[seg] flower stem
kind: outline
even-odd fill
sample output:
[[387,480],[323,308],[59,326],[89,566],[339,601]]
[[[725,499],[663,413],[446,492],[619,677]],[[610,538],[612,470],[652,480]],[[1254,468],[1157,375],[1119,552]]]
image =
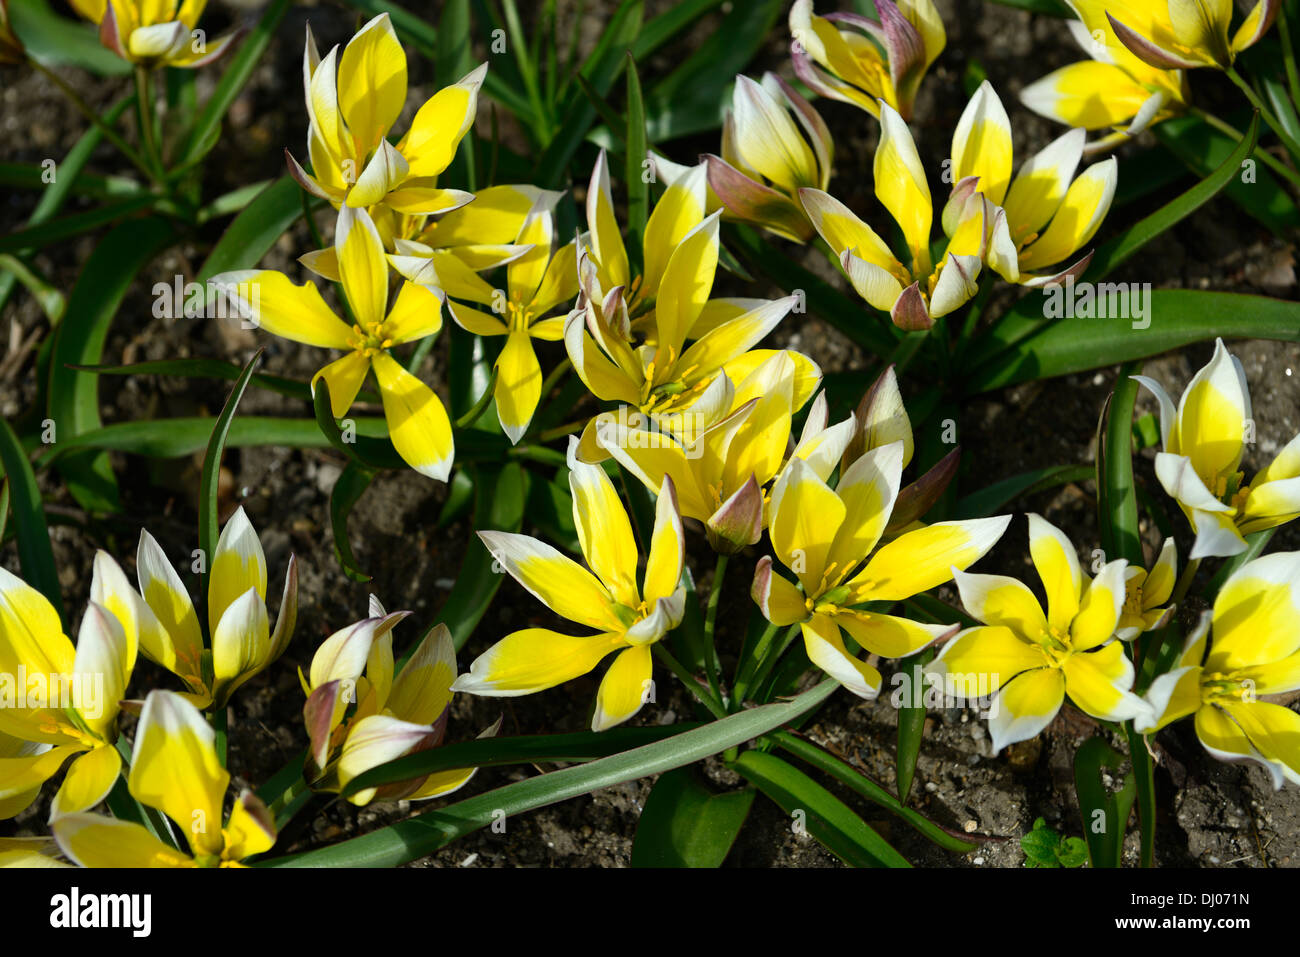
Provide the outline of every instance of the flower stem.
[[155,105],[152,90],[151,75],[148,69],[142,66],[137,66],[135,71],[138,111],[138,124],[147,162],[154,171],[153,178],[160,183],[165,176],[165,171],[155,134]]
[[1290,95],[1294,105],[1300,110],[1300,73],[1298,73],[1295,53],[1283,4],[1279,4],[1277,16],[1277,27],[1283,50],[1283,57]]
[[1260,113],[1264,120],[1293,156],[1300,157],[1300,144],[1287,132],[1285,127],[1276,117],[1245,79],[1234,68],[1230,67],[1224,73],[1239,87],[1250,102]]
[[719,680],[720,665],[715,644],[715,627],[721,588],[729,558],[726,553],[718,553],[708,601],[704,626],[704,658],[706,674],[712,694],[719,700],[723,700]]
[[[1300,186],[1300,174],[1283,162],[1261,147],[1257,146],[1254,154],[1271,169],[1294,185]],[[1189,112],[1201,119],[1208,125],[1239,141],[1243,137],[1243,133],[1220,118],[1198,107],[1191,106]]]
[[1172,604],[1181,604],[1187,593],[1198,571],[1201,559],[1190,559],[1177,582],[1171,597]]
[[691,694],[716,718],[727,717],[727,712],[720,702],[694,678],[672,654],[663,642],[656,642],[653,646],[653,654],[673,672]]
[[152,182],[156,182],[155,174],[146,164],[137,151],[131,148],[73,88],[54,72],[34,59],[30,59],[30,64],[54,84],[69,100],[78,111],[99,129],[100,133]]
[[750,686],[759,689],[759,697],[761,698],[768,677],[773,668],[796,638],[801,632],[800,624],[796,623],[790,626],[779,645],[774,652],[768,654],[764,660],[760,662]]
[[742,704],[750,686],[757,666],[765,659],[779,626],[775,624],[770,623],[756,643],[751,653],[743,660],[735,678],[732,699],[732,710],[737,710]]

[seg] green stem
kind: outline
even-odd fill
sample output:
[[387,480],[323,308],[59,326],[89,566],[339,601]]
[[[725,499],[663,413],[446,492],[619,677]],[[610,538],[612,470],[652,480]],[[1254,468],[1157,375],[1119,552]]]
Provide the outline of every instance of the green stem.
[[768,655],[759,665],[751,682],[751,687],[760,689],[759,697],[762,698],[761,688],[763,689],[770,673],[775,665],[781,658],[795,639],[801,632],[800,624],[796,623],[790,626],[776,650]]
[[727,716],[726,710],[718,700],[697,681],[671,653],[663,642],[656,642],[653,646],[653,652],[657,658],[671,670],[693,696],[716,718],[720,719]]
[[138,125],[146,159],[150,166],[154,171],[153,178],[160,183],[165,177],[165,171],[155,133],[155,109],[150,72],[146,67],[136,66],[135,79],[137,93]]
[[[1254,154],[1271,169],[1294,185],[1300,186],[1300,173],[1290,167],[1261,147],[1257,147]],[[1243,138],[1243,133],[1222,119],[1198,107],[1192,106],[1188,112],[1203,120],[1206,124],[1239,141]]]
[[546,443],[565,436],[570,435],[583,429],[589,420],[586,418],[569,422],[545,431],[541,432],[538,437],[539,442]]
[[223,707],[210,712],[210,722],[215,733],[215,747],[219,762],[223,768],[227,766],[228,746],[228,710]]
[[152,182],[158,182],[155,174],[146,164],[137,151],[131,148],[119,134],[108,125],[96,111],[91,108],[79,94],[55,73],[32,58],[31,65],[58,87],[80,113],[99,129],[100,133],[110,142],[143,174]]
[[1171,597],[1171,603],[1177,605],[1182,603],[1198,571],[1201,559],[1197,558],[1189,560],[1177,582]]
[[1283,143],[1292,156],[1300,157],[1300,144],[1287,132],[1285,127],[1276,117],[1245,79],[1234,68],[1230,67],[1225,70],[1226,75],[1239,87],[1275,134]]
[[302,795],[312,789],[301,774],[267,807],[278,828],[283,825],[282,819],[289,808]]
[[1298,73],[1294,49],[1284,8],[1285,4],[1279,4],[1277,16],[1277,29],[1280,37],[1283,50],[1283,57],[1290,95],[1294,105],[1300,110],[1300,73]]
[[1129,747],[1131,762],[1137,787],[1137,799],[1140,833],[1140,868],[1153,867],[1156,824],[1156,798],[1154,788],[1154,766],[1150,752],[1146,748],[1144,735],[1137,732],[1132,721],[1127,721],[1124,725]]
[[732,710],[737,710],[743,702],[751,684],[755,670],[759,663],[765,659],[779,626],[775,624],[770,623],[756,643],[751,653],[740,663],[734,683],[732,699]]
[[455,421],[454,427],[461,430],[469,428],[481,417],[492,401],[499,371],[494,365],[490,379],[481,395],[475,403],[465,414]]
[[719,678],[720,666],[715,643],[715,630],[717,613],[722,585],[729,557],[726,553],[718,553],[708,601],[704,626],[704,653],[705,669],[710,689],[716,699],[722,700]]

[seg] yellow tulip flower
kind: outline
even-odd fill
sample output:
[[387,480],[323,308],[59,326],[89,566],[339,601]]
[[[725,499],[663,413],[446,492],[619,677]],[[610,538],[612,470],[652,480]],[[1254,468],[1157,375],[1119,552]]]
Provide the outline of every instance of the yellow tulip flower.
[[[725,365],[739,359],[772,330],[799,300],[793,296],[778,300],[710,299],[719,257],[719,213],[709,214],[682,233],[681,226],[702,213],[705,201],[705,168],[703,163],[670,185],[646,224],[645,274],[633,281],[628,295],[627,257],[614,218],[601,158],[588,195],[590,246],[578,250],[579,298],[563,329],[566,348],[577,374],[596,398],[621,403],[671,431],[684,425],[696,434],[715,419],[722,393],[713,383]],[[583,433],[581,455],[588,462],[606,457],[596,440],[594,418]],[[631,318],[637,307],[647,310],[638,322]],[[710,408],[704,413],[694,407],[705,398]]]
[[1279,9],[1279,0],[1259,0],[1234,34],[1229,37],[1235,4],[1230,0],[1073,0],[1072,4],[1086,22],[1085,12],[1095,18],[1103,12],[1120,42],[1138,58],[1159,69],[1179,69],[1209,66],[1227,70],[1231,67],[1237,55],[1257,42],[1270,27]]
[[841,476],[833,490],[812,463],[794,458],[772,489],[768,532],[776,558],[797,577],[798,586],[774,571],[771,557],[763,556],[756,569],[751,594],[768,621],[776,625],[800,624],[809,659],[854,694],[869,700],[878,694],[882,679],[876,667],[856,657],[845,645],[841,628],[870,654],[894,659],[911,655],[951,630],[947,626],[926,624],[860,607],[869,602],[899,602],[951,580],[955,568],[966,568],[989,550],[1005,530],[1010,516],[934,524],[909,530],[880,547],[899,490],[903,465],[903,442],[893,442],[862,454]]
[[42,594],[4,569],[0,569],[0,819],[13,817],[34,803],[43,784],[67,764],[67,773],[52,802],[51,818],[95,806],[109,793],[123,765],[116,748],[119,703],[125,696],[140,642],[141,620],[147,610],[117,564],[102,550],[94,558],[89,605],[80,625],[76,647],[64,633],[58,614]]
[[726,207],[727,217],[755,223],[797,243],[808,240],[814,232],[798,199],[798,190],[806,186],[826,190],[830,180],[834,146],[827,126],[810,103],[775,73],[766,73],[761,85],[744,76],[737,76],[733,99],[723,123],[721,156],[706,155],[710,199]]
[[556,614],[597,631],[594,635],[570,636],[545,628],[526,628],[506,636],[472,662],[469,672],[456,678],[451,690],[487,696],[509,697],[539,692],[586,674],[612,653],[618,653],[601,681],[592,722],[593,731],[608,729],[632,718],[653,694],[651,646],[679,624],[685,609],[686,590],[679,585],[684,561],[684,537],[671,480],[666,482],[659,496],[648,558],[639,588],[637,583],[638,549],[629,517],[603,469],[578,460],[576,439],[571,438],[568,455],[574,519],[582,552],[590,571],[545,543],[521,534],[487,531],[478,534],[501,567]]
[[146,606],[140,612],[140,647],[144,655],[181,678],[189,690],[188,699],[199,708],[224,707],[236,689],[280,658],[291,640],[297,617],[297,561],[290,556],[274,631],[270,627],[266,601],[268,574],[264,552],[256,533],[241,507],[226,521],[211,558],[206,599],[211,651],[205,650],[197,612],[180,577],[156,540],[146,531],[142,531],[137,552],[137,580]]
[[321,59],[309,26],[304,53],[304,90],[309,121],[308,152],[314,171],[310,174],[286,151],[290,171],[305,190],[340,206],[356,208],[383,206],[399,214],[428,215],[445,213],[471,202],[473,195],[463,191],[438,188],[436,180],[450,163],[463,136],[474,122],[478,93],[488,66],[483,64],[456,83],[441,90],[419,107],[406,134],[394,146],[386,138],[404,106],[407,90],[407,59],[386,12],[368,21],[339,54],[337,45]]
[[[324,641],[313,657],[309,675],[300,675],[308,699],[303,711],[311,743],[308,779],[317,790],[340,791],[361,773],[402,756],[439,746],[444,738],[452,700],[451,685],[457,675],[454,643],[446,625],[438,624],[427,633],[395,678],[391,630],[407,613],[387,614],[378,600],[371,596],[370,617],[336,633]],[[449,794],[468,783],[476,768],[444,770],[415,780],[359,791],[347,800],[362,806],[374,800],[425,800]],[[497,726],[492,726],[479,737],[494,735]]]
[[238,867],[243,859],[269,851],[276,839],[275,823],[266,806],[250,791],[244,790],[234,804],[225,826],[221,826],[223,801],[231,776],[220,764],[215,747],[215,733],[198,710],[179,694],[155,689],[146,698],[137,730],[128,784],[130,793],[141,803],[163,812],[184,838],[188,850],[180,850],[164,842],[139,823],[84,813],[67,814],[52,821],[51,830],[64,856],[83,867]]
[[[403,276],[444,295],[452,317],[462,328],[478,336],[506,336],[506,342],[496,362],[497,377],[493,391],[500,423],[513,444],[518,442],[527,430],[541,398],[542,373],[532,340],[559,341],[564,335],[565,317],[549,315],[558,307],[568,303],[578,293],[576,239],[557,247],[554,207],[563,194],[540,190],[536,202],[521,226],[513,248],[522,251],[512,256],[507,266],[507,290],[496,290],[457,260],[448,271],[448,260],[418,255],[394,256],[393,265]],[[457,298],[491,306],[493,314],[453,301]]]
[[955,237],[982,214],[989,233],[985,256],[987,263],[1007,281],[1033,287],[1062,282],[1067,275],[1079,276],[1090,262],[1090,253],[1065,268],[1060,267],[1093,237],[1110,208],[1117,181],[1117,162],[1111,157],[1074,176],[1084,149],[1085,131],[1072,129],[1025,162],[1012,179],[1013,152],[1009,118],[991,83],[983,82],[968,104],[954,133],[951,162],[954,190],[944,213],[944,230]]
[[973,215],[966,216],[954,231],[938,266],[932,266],[930,247],[933,207],[928,181],[909,129],[897,111],[881,101],[881,137],[875,153],[873,168],[876,196],[901,228],[908,249],[910,265],[904,265],[880,236],[839,201],[823,191],[807,188],[799,190],[801,201],[815,229],[836,254],[855,291],[873,307],[889,313],[896,326],[909,331],[929,329],[935,320],[959,308],[975,294],[985,248],[986,227],[983,210],[969,203]]
[[1057,122],[1091,131],[1109,130],[1113,131],[1085,148],[1085,152],[1107,149],[1184,110],[1190,98],[1185,72],[1154,67],[1134,55],[1117,37],[1102,3],[1071,3],[1079,19],[1067,21],[1067,28],[1091,60],[1069,64],[1024,87],[1020,99],[1027,108]]
[[227,50],[237,34],[233,32],[211,43],[207,43],[205,32],[196,26],[206,6],[206,0],[164,0],[160,3],[141,0],[70,0],[71,5],[84,18],[98,25],[101,44],[129,62],[150,68],[161,67],[196,68],[215,61]]
[[1135,673],[1121,641],[1113,640],[1120,625],[1125,596],[1126,560],[1111,561],[1091,580],[1081,571],[1074,546],[1060,530],[1036,514],[1029,514],[1030,554],[1047,596],[1047,615],[1032,591],[1018,580],[1004,576],[954,573],[964,608],[983,624],[958,633],[926,669],[947,692],[966,699],[995,694],[989,713],[989,726],[994,754],[1008,745],[1034,737],[1052,722],[1067,695],[1083,711],[1101,720],[1123,721],[1147,714],[1147,705],[1130,691]]
[[1177,550],[1173,539],[1167,537],[1151,571],[1137,566],[1127,566],[1125,573],[1125,597],[1117,634],[1122,640],[1131,640],[1141,634],[1164,626],[1172,616],[1173,606],[1163,607],[1172,595],[1177,576]]
[[1167,493],[1177,501],[1197,535],[1189,558],[1234,556],[1248,548],[1244,536],[1300,518],[1300,434],[1293,438],[1249,484],[1240,468],[1247,440],[1254,441],[1250,396],[1240,361],[1229,354],[1221,339],[1217,339],[1214,357],[1192,379],[1176,406],[1158,382],[1143,376],[1133,377],[1155,395],[1160,405],[1163,450],[1155,458],[1156,475]]
[[[606,412],[596,418],[597,442],[655,495],[661,494],[666,480],[671,479],[682,516],[704,522],[710,542],[716,550],[731,552],[757,541],[765,524],[765,488],[779,473],[786,459],[794,415],[821,381],[820,370],[803,356],[797,364],[793,352],[756,350],[745,357],[765,356],[734,387],[727,371],[719,375],[711,392],[718,392],[718,401],[706,397],[695,408],[718,410],[714,420],[671,432],[658,429],[642,415],[634,419]],[[821,396],[808,414],[802,436],[790,458],[807,459],[820,477],[828,478],[843,453],[854,427],[851,419],[827,429],[827,405]],[[739,363],[732,365],[732,373],[744,371]]]
[[909,119],[916,94],[924,75],[946,44],[946,33],[938,13],[931,0],[875,0],[879,23],[859,14],[835,13],[820,18],[813,13],[812,0],[796,0],[788,16],[792,40],[792,60],[797,77],[819,95],[851,103],[879,117],[879,100]]
[[1300,785],[1300,714],[1283,705],[1260,700],[1260,696],[1300,691],[1300,552],[1274,553],[1246,563],[1226,582],[1216,598],[1212,613],[1206,613],[1187,639],[1182,656],[1173,670],[1156,678],[1146,696],[1152,713],[1137,723],[1137,730],[1150,734],[1187,715],[1194,715],[1196,734],[1207,751],[1218,760],[1232,762],[1253,761],[1265,767],[1278,789],[1286,780]]
[[390,348],[438,333],[442,323],[440,300],[427,288],[404,280],[394,302],[389,307],[389,264],[380,235],[366,211],[345,206],[340,210],[335,231],[335,249],[343,291],[357,322],[350,327],[326,305],[317,287],[309,282],[297,287],[282,273],[269,270],[247,270],[222,273],[211,280],[243,315],[272,334],[314,346],[346,350],[347,354],[322,368],[313,379],[313,387],[322,377],[328,384],[334,417],[345,417],[369,372],[373,371],[379,387],[391,440],[401,458],[419,473],[445,482],[453,465],[454,445],[449,416],[437,395],[389,354]]

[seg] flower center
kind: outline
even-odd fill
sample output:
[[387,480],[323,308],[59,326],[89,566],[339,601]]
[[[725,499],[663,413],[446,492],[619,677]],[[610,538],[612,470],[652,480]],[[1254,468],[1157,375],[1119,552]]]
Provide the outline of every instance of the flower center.
[[378,353],[391,347],[393,343],[391,338],[386,334],[383,322],[371,322],[363,326],[355,323],[352,327],[352,334],[348,340],[349,346],[367,358],[371,358]]

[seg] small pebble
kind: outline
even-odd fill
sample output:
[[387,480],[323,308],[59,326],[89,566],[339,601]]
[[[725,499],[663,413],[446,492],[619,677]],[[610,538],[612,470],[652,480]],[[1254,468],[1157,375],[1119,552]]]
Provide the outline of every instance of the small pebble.
[[464,867],[472,866],[477,860],[479,855],[475,852],[470,854],[462,861],[461,861],[459,866]]
[[930,793],[937,793],[939,789],[937,784],[934,782],[927,782],[925,785],[925,790]]
[[966,833],[971,833],[975,832],[978,826],[977,822],[974,820],[968,820],[964,823],[963,828]]
[[982,856],[978,856],[974,858],[972,863],[978,866],[985,864],[985,860]]

